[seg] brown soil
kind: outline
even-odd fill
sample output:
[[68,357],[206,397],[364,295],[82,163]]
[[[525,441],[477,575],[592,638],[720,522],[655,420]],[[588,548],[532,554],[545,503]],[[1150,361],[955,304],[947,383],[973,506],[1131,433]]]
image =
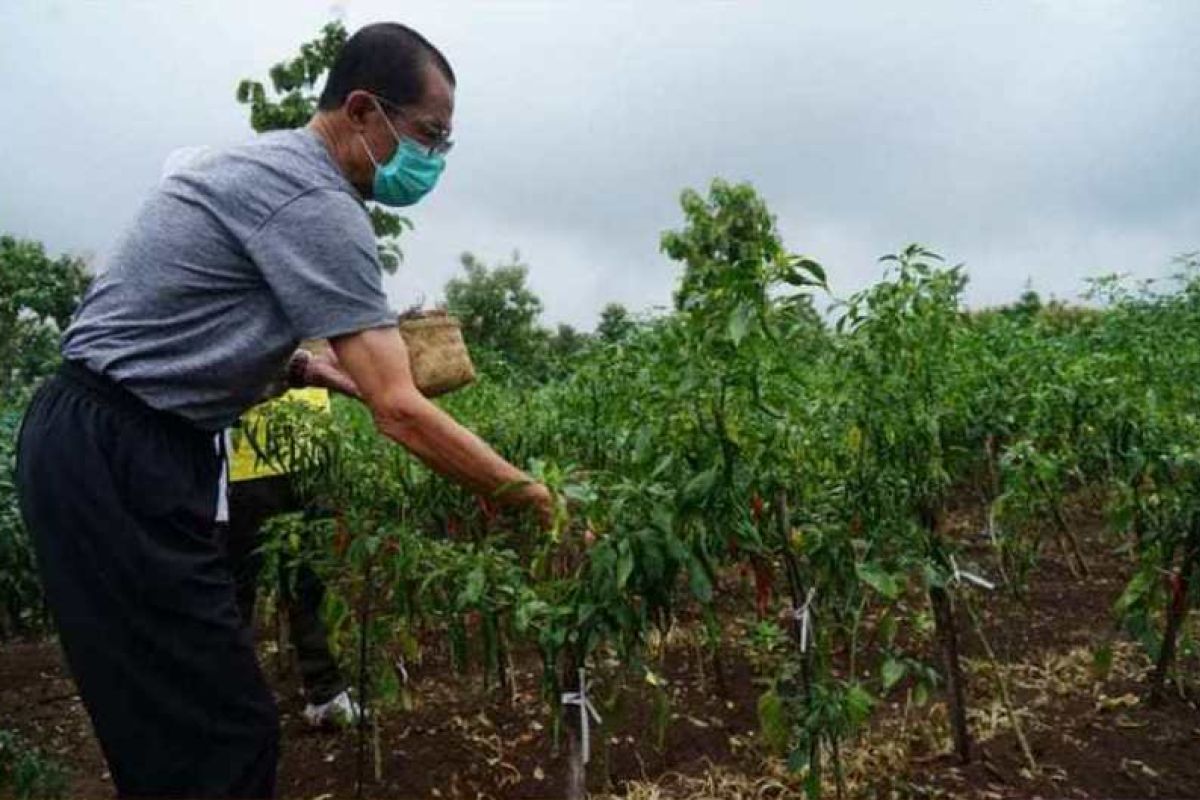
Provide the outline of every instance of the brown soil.
[[[1200,796],[1200,717],[1195,700],[1175,695],[1159,709],[1145,704],[1147,662],[1113,625],[1111,609],[1131,569],[1127,556],[1115,554],[1098,516],[1084,503],[1070,515],[1085,547],[1092,576],[1076,580],[1050,547],[1032,576],[1027,604],[998,592],[974,595],[1039,767],[1028,772],[991,680],[996,673],[972,635],[964,633],[972,723],[977,739],[973,763],[962,767],[947,757],[943,708],[937,703],[904,716],[902,698],[888,698],[859,744],[846,746],[848,781],[853,796],[1000,798],[1183,798]],[[757,749],[755,700],[761,690],[734,642],[728,642],[719,675],[687,636],[668,647],[664,665],[670,716],[660,748],[653,688],[639,680],[613,693],[613,679],[598,676],[596,695],[606,722],[595,735],[589,788],[640,797],[800,797],[799,786]],[[416,707],[380,715],[380,782],[368,758],[365,797],[562,798],[566,758],[555,753],[553,723],[542,700],[532,658],[519,659],[513,702],[484,694],[477,674],[461,678],[433,653],[411,678]],[[0,645],[0,727],[9,727],[71,767],[70,797],[111,797],[114,792],[87,718],[52,641]],[[355,791],[357,731],[308,731],[299,715],[302,705],[294,677],[276,675],[276,660],[268,654],[263,663],[280,699],[283,725],[280,796],[300,798],[352,797]],[[1106,675],[1092,668],[1093,653],[1111,646],[1114,665]],[[728,598],[735,607],[752,608],[753,587],[745,586],[746,596]],[[993,561],[982,541],[972,560],[986,569]],[[958,521],[964,535],[979,525],[965,512]]]
[[[914,797],[1028,798],[1035,797],[1107,798],[1200,798],[1200,708],[1193,688],[1189,696],[1176,693],[1158,709],[1146,703],[1149,663],[1116,625],[1112,611],[1133,567],[1127,555],[1116,552],[1118,543],[1106,529],[1098,504],[1082,496],[1069,511],[1072,526],[1083,543],[1090,576],[1076,579],[1058,549],[1047,545],[1032,576],[1025,601],[998,593],[975,595],[987,637],[1012,684],[1013,698],[1039,769],[1032,775],[998,703],[995,682],[975,673],[969,680],[968,706],[978,712],[991,706],[1000,719],[994,736],[980,736],[971,765],[961,766],[945,755],[916,756],[903,779]],[[1107,648],[1114,650],[1114,667],[1106,674],[1092,663],[1095,654]],[[966,635],[968,656],[982,660],[984,655],[976,637]],[[977,564],[993,561],[981,544],[976,554]],[[979,530],[983,520],[967,518],[964,529]],[[1195,656],[1184,667],[1194,676]],[[978,671],[993,673],[984,663]],[[989,727],[974,720],[976,729]]]

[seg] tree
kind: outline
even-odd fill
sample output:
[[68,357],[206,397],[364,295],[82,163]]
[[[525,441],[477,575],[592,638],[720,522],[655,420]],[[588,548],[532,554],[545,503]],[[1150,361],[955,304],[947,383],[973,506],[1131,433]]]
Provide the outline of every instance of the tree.
[[622,305],[618,303],[609,303],[602,309],[600,319],[596,332],[601,341],[608,343],[615,343],[623,341],[637,326],[630,317],[628,310]]
[[466,276],[453,278],[444,286],[447,309],[461,320],[465,340],[469,346],[491,348],[519,366],[531,366],[540,354],[546,335],[536,324],[543,307],[541,300],[526,286],[527,266],[521,262],[519,254],[514,252],[510,262],[490,268],[471,253],[464,253],[460,260]]
[[0,235],[0,404],[14,403],[23,398],[38,380],[53,371],[59,360],[59,339],[90,282],[90,277],[82,260],[68,256],[49,258],[40,243]]
[[1028,321],[1036,317],[1046,306],[1038,292],[1032,288],[1031,284],[1027,281],[1024,289],[1016,302],[1001,307],[1000,311],[1007,316],[1017,319]]
[[31,632],[45,624],[42,595],[36,570],[33,546],[20,518],[15,488],[15,445],[23,407],[35,385],[59,364],[59,339],[91,280],[82,260],[64,255],[52,260],[39,243],[0,235],[0,641],[15,634]]
[[774,322],[773,298],[784,285],[800,290],[783,298],[784,304],[803,314],[805,304],[797,299],[807,297],[809,287],[825,287],[825,272],[814,260],[786,252],[768,206],[749,183],[733,185],[716,178],[706,198],[690,188],[682,193],[681,204],[688,224],[682,229],[663,233],[660,247],[669,258],[684,263],[684,272],[675,295],[676,311],[701,343],[737,349],[743,340],[766,332]]
[[[275,97],[270,97],[264,85],[258,81],[243,79],[237,87],[236,98],[239,103],[250,106],[250,126],[257,132],[296,128],[306,125],[317,109],[319,94],[315,89],[316,84],[331,67],[348,37],[342,22],[335,21],[324,26],[319,37],[301,45],[299,55],[292,59],[277,63],[268,71]],[[413,228],[409,218],[373,206],[369,211],[377,238],[381,265],[389,274],[394,273],[403,260],[403,254],[397,240],[404,230]]]
[[587,344],[590,337],[586,334],[580,332],[568,324],[558,324],[556,331],[549,337],[549,349],[552,356],[562,361],[567,360],[581,351]]

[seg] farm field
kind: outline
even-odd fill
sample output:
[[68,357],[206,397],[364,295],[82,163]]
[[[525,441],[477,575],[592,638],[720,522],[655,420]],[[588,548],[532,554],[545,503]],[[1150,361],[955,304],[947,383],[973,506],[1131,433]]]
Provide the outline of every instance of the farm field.
[[[967,641],[968,672],[980,681],[969,697],[980,734],[976,763],[961,768],[945,755],[948,740],[942,703],[906,715],[898,702],[879,708],[867,724],[846,775],[851,796],[942,797],[1191,797],[1200,779],[1200,768],[1193,756],[1200,734],[1195,703],[1175,696],[1156,709],[1144,702],[1149,663],[1109,621],[1109,609],[1129,574],[1129,562],[1108,552],[1090,497],[1082,494],[1072,505],[1070,517],[1095,564],[1090,587],[1072,580],[1066,564],[1050,557],[1030,585],[1031,609],[1009,600],[987,605],[985,628],[1014,687],[1016,702],[1040,768],[1036,775],[1027,770],[986,674],[995,667],[976,660],[979,652]],[[675,709],[660,748],[639,687],[628,687],[622,718],[604,729],[605,750],[590,781],[596,794],[635,798],[788,797],[803,793],[782,763],[765,756],[757,738],[756,681],[746,653],[734,645],[720,652],[726,676],[721,687],[689,644],[686,628],[667,648],[665,673]],[[553,756],[546,716],[537,702],[535,665],[517,671],[515,703],[498,702],[486,695],[478,679],[458,677],[446,669],[447,653],[432,642],[421,665],[411,670],[416,707],[381,724],[382,780],[368,783],[368,797],[561,797],[564,758]],[[16,730],[70,766],[68,797],[104,797],[112,792],[98,747],[52,641],[8,645],[4,651],[0,712]],[[354,795],[356,738],[353,731],[312,732],[297,719],[301,703],[294,675],[281,675],[273,647],[266,645],[262,656],[285,716],[280,796],[291,798]],[[732,610],[753,598],[750,584],[734,573],[727,580],[726,640],[735,644],[746,632]],[[1098,668],[1095,655],[1108,647],[1114,653],[1111,667]],[[979,515],[963,514],[963,532],[973,530]]]

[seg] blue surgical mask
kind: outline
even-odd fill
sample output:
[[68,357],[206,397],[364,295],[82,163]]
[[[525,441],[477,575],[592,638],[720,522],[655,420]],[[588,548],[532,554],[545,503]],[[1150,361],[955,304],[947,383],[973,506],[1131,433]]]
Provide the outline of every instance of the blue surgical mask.
[[399,135],[376,99],[376,105],[397,142],[396,153],[382,166],[375,158],[361,133],[359,135],[365,149],[374,166],[373,199],[387,206],[401,207],[415,204],[433,188],[445,167],[445,159],[441,154],[435,153],[411,139]]

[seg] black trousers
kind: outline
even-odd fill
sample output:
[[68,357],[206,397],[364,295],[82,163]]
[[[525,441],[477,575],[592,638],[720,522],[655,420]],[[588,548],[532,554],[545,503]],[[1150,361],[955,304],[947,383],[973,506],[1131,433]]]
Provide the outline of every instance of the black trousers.
[[[290,478],[284,474],[231,483],[229,487],[229,517],[227,546],[236,585],[237,601],[241,618],[247,626],[252,625],[259,577],[263,560],[257,549],[261,543],[261,528],[266,521],[280,514],[303,511],[312,514],[297,496]],[[280,574],[279,596],[287,613],[291,641],[296,649],[297,661],[308,702],[322,705],[344,690],[347,685],[329,648],[327,631],[321,619],[320,611],[325,591],[323,583],[306,562],[283,564]]]
[[17,481],[22,515],[34,541],[41,578],[66,658],[96,731],[120,797],[268,797],[274,795],[279,729],[275,701],[259,670],[248,628],[242,625],[235,600],[234,581],[214,524],[219,463],[213,434],[195,429],[178,417],[153,410],[114,383],[68,363],[37,392],[26,414],[18,444]]

